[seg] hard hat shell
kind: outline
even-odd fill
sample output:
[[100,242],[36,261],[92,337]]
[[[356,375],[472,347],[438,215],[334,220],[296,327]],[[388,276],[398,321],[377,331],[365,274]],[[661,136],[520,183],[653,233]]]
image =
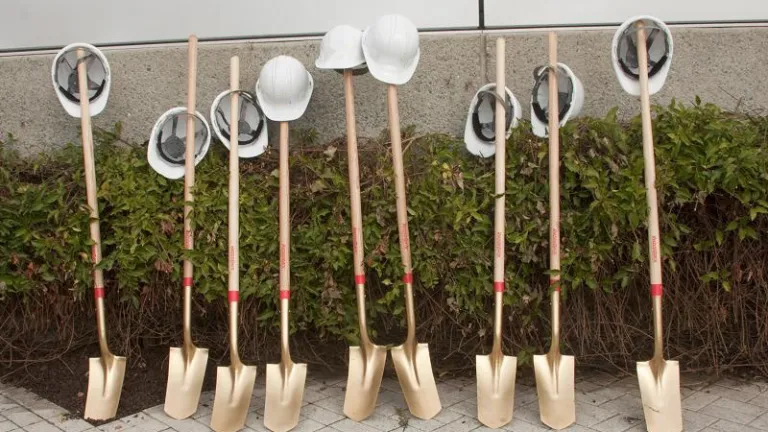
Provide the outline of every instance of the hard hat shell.
[[[194,116],[187,116],[187,107],[175,107],[165,112],[157,121],[153,127],[150,138],[147,150],[147,158],[150,165],[156,172],[169,179],[174,180],[184,177],[185,168],[183,156],[180,163],[173,163],[162,156],[160,148],[162,132],[169,119],[174,116],[184,120],[184,125],[177,128],[186,134],[186,122],[190,117],[199,122],[203,125],[204,136],[199,146],[197,136],[195,140],[195,165],[199,164],[208,152],[211,137],[210,128],[205,118],[200,112],[196,112]],[[186,146],[186,138],[179,137]]]
[[[496,151],[495,141],[495,120],[496,98],[489,96],[484,96],[484,93],[491,92],[496,92],[496,83],[490,83],[483,86],[476,92],[470,105],[464,132],[464,139],[467,150],[474,155],[486,158],[494,155]],[[509,88],[505,88],[506,96],[507,110],[511,109],[511,114],[508,110],[505,116],[506,123],[506,138],[510,137],[512,129],[517,126],[522,113],[520,104]],[[490,125],[490,131],[494,136],[480,136],[477,129],[481,122],[480,115],[487,116],[490,115],[483,123]],[[490,103],[490,109],[481,113],[479,103]]]
[[64,56],[75,54],[73,59],[75,66],[71,73],[76,73],[77,68],[76,64],[77,60],[76,53],[78,48],[82,48],[95,56],[103,68],[103,80],[101,85],[93,96],[89,98],[90,105],[89,106],[90,115],[94,116],[102,112],[106,105],[111,87],[111,73],[108,61],[101,51],[94,46],[86,43],[73,43],[65,47],[58,52],[54,58],[51,71],[52,82],[58,99],[68,114],[73,117],[81,118],[81,110],[79,100],[66,93],[66,91],[62,88],[59,79],[59,66],[64,59]]
[[[568,120],[578,115],[583,107],[584,99],[584,91],[582,83],[568,66],[562,63],[558,63],[558,78],[564,75],[569,80],[564,84],[568,87],[566,92],[561,92],[560,90],[563,83],[558,79],[558,94],[565,97],[559,98],[559,111],[558,115],[559,119],[559,126],[564,126]],[[548,80],[549,68],[545,67],[540,67],[535,70],[534,75],[535,83],[531,98],[531,123],[534,134],[540,137],[546,137],[548,134],[548,108],[542,108],[542,102],[548,102],[549,95],[548,88]],[[544,101],[540,100],[543,96]]]
[[[244,141],[239,138],[238,156],[242,158],[250,158],[258,156],[264,153],[268,144],[268,136],[267,119],[256,98],[252,93],[239,91],[241,112],[246,112],[244,116],[239,118],[239,122],[245,121],[252,131],[251,138]],[[230,149],[229,125],[230,117],[230,100],[227,96],[231,95],[232,91],[228,90],[218,95],[214,100],[210,110],[211,126],[217,138],[226,148]],[[223,116],[224,123],[220,124],[218,113]],[[253,110],[246,110],[249,105],[253,106]],[[246,131],[238,130],[241,135]]]
[[387,15],[381,17],[364,31],[362,38],[362,48],[368,68],[373,76],[377,79],[388,84],[401,85],[409,81],[415,72],[420,56],[418,31],[414,24],[404,16],[398,15]]
[[319,55],[315,63],[316,67],[322,69],[350,69],[357,68],[365,64],[365,60],[361,45],[362,35],[362,31],[354,27],[347,25],[339,25],[328,31],[324,36],[321,42]]
[[[640,94],[639,76],[624,63],[621,52],[622,44],[626,43],[634,35],[632,26],[638,21],[643,21],[647,29],[661,30],[663,38],[663,44],[652,44],[647,47],[649,54],[649,69],[648,86],[649,94],[655,94],[663,87],[669,72],[673,55],[673,39],[670,31],[666,24],[657,18],[646,15],[632,17],[627,20],[617,29],[612,42],[612,63],[619,82],[624,91],[636,96]],[[646,30],[646,35],[649,36],[649,30]],[[652,43],[655,39],[649,39]],[[633,60],[636,61],[636,53]]]
[[282,55],[269,60],[263,67],[255,87],[257,99],[266,116],[271,120],[280,122],[295,120],[302,116],[306,109],[311,97],[313,89],[313,80],[311,75],[297,59],[289,56]]

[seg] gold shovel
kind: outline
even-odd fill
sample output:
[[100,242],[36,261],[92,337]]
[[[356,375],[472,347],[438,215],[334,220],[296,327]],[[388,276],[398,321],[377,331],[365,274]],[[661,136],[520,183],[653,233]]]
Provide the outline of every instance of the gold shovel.
[[505,104],[501,102],[507,97],[505,89],[505,39],[498,38],[496,44],[496,88],[497,98],[495,108],[495,189],[494,278],[494,330],[492,351],[490,355],[476,355],[478,421],[491,428],[498,428],[510,422],[513,416],[517,358],[513,356],[505,356],[502,351],[502,321],[503,295],[505,284],[505,181],[506,177],[505,156],[506,133],[505,128]]
[[373,344],[368,334],[365,307],[365,283],[361,205],[359,164],[355,122],[353,78],[353,71],[347,68],[344,72],[344,86],[346,105],[346,115],[352,227],[353,256],[361,346],[350,346],[349,366],[344,407],[344,414],[353,420],[360,421],[368,417],[375,409],[386,361],[387,347]]
[[92,253],[94,288],[94,297],[96,305],[98,338],[101,357],[89,358],[89,378],[84,417],[93,420],[105,420],[115,417],[120,399],[126,367],[126,358],[112,354],[108,348],[104,302],[104,287],[103,272],[98,266],[102,258],[94,155],[87,80],[86,60],[87,56],[84,49],[77,49],[78,59],[77,71],[79,98],[81,110],[81,128],[87,198],[87,203],[90,210],[90,234],[92,242]]
[[[178,419],[190,417],[197,410],[208,358],[208,349],[198,348],[193,344],[191,333],[191,321],[193,270],[192,262],[185,259],[183,265],[183,286],[184,290],[183,309],[183,347],[170,347],[169,368],[164,410],[171,417]],[[184,249],[193,250],[193,234],[190,214],[192,208],[195,167],[195,123],[194,119],[196,98],[197,46],[197,39],[194,35],[189,37],[188,54],[188,109],[185,156],[184,195],[185,199],[184,216]]]
[[649,212],[648,224],[651,292],[654,318],[654,354],[652,360],[637,363],[637,370],[647,428],[649,432],[682,432],[682,416],[679,371],[679,362],[664,360],[663,355],[662,304],[662,273],[660,253],[661,243],[659,225],[657,195],[655,184],[655,168],[648,82],[648,63],[646,45],[646,34],[643,22],[639,20],[636,24],[637,32],[637,52],[639,68],[639,76],[643,138],[644,172]]
[[428,346],[424,343],[417,343],[413,290],[413,282],[409,235],[402,148],[397,99],[397,86],[390,84],[388,88],[388,111],[397,200],[397,214],[399,238],[402,263],[404,268],[405,298],[407,329],[407,336],[404,344],[392,347],[391,353],[400,385],[411,414],[421,419],[430,419],[440,412],[441,406],[431,365]]
[[231,58],[230,131],[229,179],[228,214],[228,270],[229,335],[231,367],[217,367],[217,379],[211,424],[211,428],[218,432],[233,432],[243,428],[247,416],[256,376],[256,366],[245,366],[239,358],[237,333],[238,327],[239,277],[239,184],[238,127],[239,111],[238,107],[239,73],[239,58],[236,56]]
[[534,365],[541,421],[553,429],[562,429],[575,422],[575,362],[573,356],[563,356],[560,352],[560,277],[560,208],[559,175],[560,164],[559,155],[559,113],[557,71],[557,33],[549,32],[549,49],[550,63],[548,81],[549,91],[548,102],[549,124],[549,174],[550,226],[550,268],[553,272],[550,276],[552,324],[552,337],[550,351],[545,355],[534,355]]
[[288,151],[289,129],[288,122],[282,121],[280,125],[279,178],[279,217],[280,263],[279,285],[280,303],[281,362],[277,364],[268,364],[266,368],[266,395],[264,421],[264,425],[269,429],[276,432],[282,432],[290,430],[298,424],[304,391],[307,371],[307,364],[296,364],[292,361],[289,348],[290,247],[289,204],[289,168]]

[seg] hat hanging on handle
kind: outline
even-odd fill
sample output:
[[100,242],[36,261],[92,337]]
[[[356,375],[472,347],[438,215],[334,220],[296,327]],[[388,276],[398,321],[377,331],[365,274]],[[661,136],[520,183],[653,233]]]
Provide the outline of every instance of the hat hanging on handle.
[[[468,151],[474,155],[486,158],[494,155],[496,151],[495,136],[496,83],[489,83],[480,88],[474,96],[470,105],[465,126],[464,141]],[[508,87],[505,87],[507,97],[504,102],[506,107],[505,122],[506,139],[510,136],[513,128],[517,127],[518,121],[521,117],[521,107],[519,102]]]
[[324,36],[321,42],[319,55],[315,62],[315,66],[320,69],[330,69],[340,71],[348,69],[362,70],[363,73],[367,70],[364,55],[362,48],[362,31],[354,27],[347,25],[338,25],[327,32]]
[[90,115],[94,116],[100,113],[106,106],[111,86],[111,74],[108,62],[102,52],[92,45],[85,43],[73,43],[60,50],[55,57],[52,65],[51,76],[56,95],[62,105],[70,116],[80,118],[81,114],[77,67],[78,61],[77,49],[83,49],[87,53],[85,58]]
[[[578,115],[582,108],[584,100],[584,90],[581,82],[567,65],[557,62],[558,67],[557,76],[558,92],[559,122],[560,127],[564,126],[569,119]],[[549,68],[541,66],[534,69],[534,76],[535,82],[531,98],[531,120],[533,133],[540,137],[546,137],[548,133],[548,124],[549,118],[548,107],[549,93],[548,95]]]
[[302,116],[308,106],[313,90],[313,77],[298,60],[289,56],[281,55],[268,61],[263,67],[256,85],[256,96],[266,116],[271,120],[281,122],[293,121]]
[[623,89],[631,95],[640,96],[640,90],[637,49],[637,31],[635,23],[642,21],[645,29],[646,49],[648,61],[648,88],[650,96],[656,93],[663,87],[670,69],[673,52],[673,40],[670,30],[664,22],[652,16],[643,15],[634,17],[627,20],[617,29],[612,42],[612,63],[619,82]]
[[[148,162],[155,171],[167,178],[173,180],[182,178],[184,174],[186,127],[188,116],[188,111],[186,107],[177,107],[169,110],[158,119],[152,130],[147,151]],[[210,128],[205,118],[199,111],[193,116],[195,123],[195,165],[199,164],[205,156],[210,146]]]
[[[238,129],[239,157],[244,158],[256,157],[264,153],[268,144],[267,119],[254,94],[246,91],[238,91],[239,101]],[[224,91],[214,99],[210,113],[213,132],[222,144],[228,149],[230,148],[230,100],[232,91]]]
[[408,18],[400,15],[387,15],[381,17],[364,31],[362,38],[362,48],[368,68],[373,76],[378,80],[388,84],[399,85],[407,83],[413,75],[419,62],[420,54],[418,30]]

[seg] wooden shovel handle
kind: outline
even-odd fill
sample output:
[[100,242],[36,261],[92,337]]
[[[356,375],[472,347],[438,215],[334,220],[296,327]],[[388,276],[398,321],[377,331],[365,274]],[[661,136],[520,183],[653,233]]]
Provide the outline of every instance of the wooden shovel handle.
[[[550,269],[556,272],[560,270],[560,195],[559,172],[560,168],[559,147],[559,106],[557,72],[557,36],[555,32],[549,32],[549,69],[548,86],[549,94],[548,98],[549,154],[549,195],[550,217]],[[554,290],[559,291],[560,274],[551,274],[550,283],[554,285]]]
[[239,172],[239,157],[238,152],[239,148],[238,137],[239,108],[238,106],[239,98],[236,92],[239,88],[239,57],[235,56],[231,58],[230,88],[232,92],[230,96],[230,136],[229,173],[228,220],[228,236],[229,240],[228,257],[228,289],[230,302],[239,300]]
[[[191,217],[192,205],[194,198],[192,190],[195,182],[195,120],[197,61],[197,37],[193,35],[189,37],[188,46],[188,73],[186,135],[185,158],[184,193],[184,248],[187,250],[192,250],[194,246],[194,240]],[[184,286],[192,286],[193,266],[191,261],[185,259],[183,265],[183,270]]]
[[361,198],[358,149],[356,133],[354,98],[353,71],[347,68],[344,72],[344,81],[346,124],[348,163],[350,189],[353,259],[355,279],[356,284],[363,284],[365,280],[363,261],[364,257],[364,248],[362,230]]
[[[505,196],[506,164],[505,147],[506,143],[505,116],[505,105],[497,98],[495,113],[495,193],[496,197],[494,227],[495,234],[494,249],[494,281],[495,291],[503,291],[505,280]],[[507,99],[505,83],[505,39],[499,37],[496,42],[496,91],[502,101]]]
[[77,53],[78,61],[77,66],[78,86],[80,98],[81,118],[81,133],[83,152],[86,188],[87,204],[90,211],[90,218],[89,227],[91,240],[93,244],[91,248],[91,259],[93,267],[94,296],[98,300],[104,297],[104,288],[103,271],[97,267],[102,259],[100,232],[99,212],[97,198],[97,190],[93,139],[92,130],[87,80],[86,51],[82,48],[78,48]]
[[279,287],[281,300],[288,300],[290,293],[290,201],[289,197],[290,193],[289,160],[288,148],[289,144],[289,126],[288,122],[280,122],[279,178],[279,226],[280,260]]
[[388,87],[388,114],[392,147],[393,166],[395,178],[398,228],[402,263],[404,270],[404,280],[408,283],[412,283],[412,268],[407,211],[403,157],[401,137],[399,113],[397,101],[397,86],[389,84]]

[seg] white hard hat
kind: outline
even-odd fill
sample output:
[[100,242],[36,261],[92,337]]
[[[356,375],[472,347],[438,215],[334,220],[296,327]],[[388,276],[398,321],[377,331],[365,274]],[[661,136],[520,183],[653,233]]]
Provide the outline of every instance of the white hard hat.
[[[559,111],[558,116],[560,126],[564,126],[570,118],[577,116],[581,111],[584,100],[584,90],[581,82],[566,64],[557,63],[558,107]],[[549,94],[549,68],[542,66],[535,69],[534,74],[535,82],[531,98],[531,120],[533,133],[540,137],[548,136],[549,112],[548,108]]]
[[639,21],[644,22],[646,37],[646,46],[648,54],[648,86],[649,94],[654,94],[662,88],[667,78],[670,69],[673,52],[673,39],[669,29],[664,22],[651,16],[638,16],[627,19],[617,30],[612,41],[612,61],[614,69],[620,84],[627,93],[634,95],[640,95],[637,50],[637,33],[634,24]]
[[[474,96],[469,108],[464,135],[464,139],[467,150],[474,155],[482,157],[490,157],[496,153],[495,140],[496,84],[492,83],[482,86]],[[521,116],[521,107],[518,101],[509,88],[505,88],[506,93],[505,106],[505,119],[506,139],[511,135],[512,128],[516,127]]]
[[311,75],[297,59],[289,56],[282,55],[269,60],[263,67],[256,85],[256,96],[261,107],[268,118],[274,121],[290,121],[295,120],[302,116],[306,109],[313,91],[313,80]]
[[185,170],[186,132],[187,119],[193,118],[195,122],[195,165],[199,164],[206,154],[210,146],[210,128],[204,116],[197,111],[194,116],[189,116],[187,107],[176,107],[165,112],[157,121],[152,130],[147,151],[148,162],[155,171],[171,180],[183,178]]
[[[267,119],[253,94],[245,91],[237,91],[239,97],[238,136],[239,145],[238,154],[240,158],[251,158],[263,154],[268,144]],[[212,128],[217,138],[228,150],[230,146],[230,100],[232,92],[228,90],[218,95],[213,102],[210,113]]]
[[83,48],[86,52],[86,68],[90,114],[94,116],[100,113],[106,106],[111,85],[111,74],[109,65],[106,58],[101,51],[92,45],[84,43],[74,43],[65,47],[57,53],[54,59],[51,71],[52,80],[56,94],[60,102],[70,116],[81,118],[80,98],[77,72],[78,58],[78,49]]
[[409,81],[415,72],[420,56],[418,31],[414,24],[405,17],[398,15],[387,15],[381,17],[364,31],[362,38],[362,47],[367,65],[372,75],[377,79],[388,84],[401,85]]
[[340,25],[333,28],[325,34],[321,42],[319,55],[315,63],[316,67],[322,69],[333,69],[338,70],[358,68],[365,64],[365,60],[361,45],[362,31],[354,27],[347,25]]

